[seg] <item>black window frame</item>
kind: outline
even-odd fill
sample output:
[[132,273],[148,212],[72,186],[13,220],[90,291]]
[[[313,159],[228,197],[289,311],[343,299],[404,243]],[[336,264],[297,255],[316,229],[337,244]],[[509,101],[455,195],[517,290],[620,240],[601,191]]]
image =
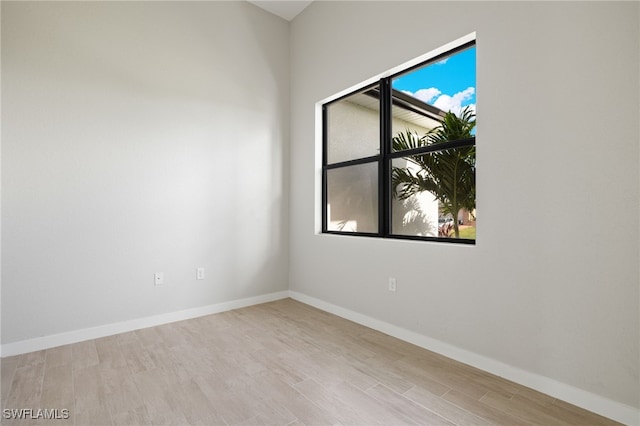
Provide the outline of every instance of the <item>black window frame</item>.
[[[392,105],[394,101],[392,82],[395,77],[436,62],[469,48],[476,46],[475,39],[420,63],[409,67],[400,71],[327,102],[322,105],[322,196],[321,233],[328,234],[384,238],[391,239],[445,242],[458,244],[475,245],[477,240],[460,238],[394,234],[391,232],[392,214],[392,196],[391,173],[393,160],[410,156],[441,151],[469,146],[476,146],[476,137],[440,143],[436,145],[430,145],[414,149],[394,152],[392,148]],[[328,191],[327,184],[327,175],[329,170],[370,163],[378,163],[378,232],[357,232],[334,230],[329,230],[327,220]],[[374,90],[378,88],[380,128],[379,153],[375,155],[342,161],[328,164],[328,107],[355,94]],[[398,103],[398,96],[394,97]]]

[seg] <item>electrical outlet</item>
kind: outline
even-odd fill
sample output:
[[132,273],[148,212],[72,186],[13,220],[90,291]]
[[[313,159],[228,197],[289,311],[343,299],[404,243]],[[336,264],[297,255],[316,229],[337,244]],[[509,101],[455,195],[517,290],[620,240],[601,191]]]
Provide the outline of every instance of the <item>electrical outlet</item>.
[[154,274],[154,282],[155,286],[160,286],[164,285],[164,276],[162,272],[158,272]]
[[388,290],[392,292],[396,292],[397,287],[397,283],[396,278],[390,277],[388,281]]
[[203,267],[199,267],[197,268],[196,279],[199,280],[204,280],[205,278],[205,270]]

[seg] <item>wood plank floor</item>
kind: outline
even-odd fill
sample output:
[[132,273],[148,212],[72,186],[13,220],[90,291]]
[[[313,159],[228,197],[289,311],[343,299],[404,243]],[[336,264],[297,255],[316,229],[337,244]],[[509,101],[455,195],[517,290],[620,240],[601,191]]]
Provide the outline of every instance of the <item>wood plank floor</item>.
[[2,359],[1,394],[2,409],[35,409],[65,409],[69,410],[69,419],[47,420],[3,420],[3,425],[55,424],[64,425],[314,425],[406,425],[609,425],[617,423],[548,396],[292,300],[285,300]]

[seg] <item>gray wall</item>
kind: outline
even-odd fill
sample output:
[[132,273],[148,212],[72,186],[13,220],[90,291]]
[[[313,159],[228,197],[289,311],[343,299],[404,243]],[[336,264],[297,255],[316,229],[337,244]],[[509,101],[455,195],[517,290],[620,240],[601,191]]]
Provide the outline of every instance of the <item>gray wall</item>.
[[[245,2],[2,2],[2,344],[286,290],[288,264],[287,189],[289,90],[288,22]],[[166,287],[154,288],[153,272],[164,271]],[[206,280],[195,281],[196,267],[206,267]]]
[[[290,289],[530,372],[637,408],[639,403],[639,185],[639,3],[333,2],[315,2],[291,23],[291,108]],[[466,246],[317,235],[318,181],[315,103],[469,33],[477,31],[477,200],[479,216],[476,246]],[[398,293],[387,292],[387,277],[397,277]]]

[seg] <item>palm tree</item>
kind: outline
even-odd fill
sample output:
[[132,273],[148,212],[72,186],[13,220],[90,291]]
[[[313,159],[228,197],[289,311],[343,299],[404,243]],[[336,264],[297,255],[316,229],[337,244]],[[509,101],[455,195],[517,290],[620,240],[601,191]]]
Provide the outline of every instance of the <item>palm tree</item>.
[[[472,211],[475,207],[475,145],[458,147],[405,157],[408,162],[418,166],[420,170],[414,171],[409,167],[404,168],[394,167],[392,173],[393,196],[403,200],[424,191],[431,192],[441,204],[442,210],[454,218],[454,236],[459,239],[458,212],[463,208]],[[424,147],[473,137],[472,131],[476,124],[475,115],[467,106],[458,116],[450,111],[446,113],[440,125],[431,130],[421,137],[415,132],[407,130],[392,138],[394,152]]]

